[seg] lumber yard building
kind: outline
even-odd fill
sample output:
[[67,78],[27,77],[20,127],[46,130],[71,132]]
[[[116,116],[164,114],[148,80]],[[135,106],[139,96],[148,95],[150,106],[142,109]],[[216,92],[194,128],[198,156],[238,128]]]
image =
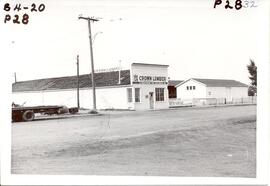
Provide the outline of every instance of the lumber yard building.
[[[240,82],[233,80],[199,79],[190,79],[185,81],[169,80],[168,73],[168,65],[137,63],[132,63],[129,70],[112,71],[95,73],[96,99],[97,109],[118,109],[141,110],[169,109],[170,104],[170,100],[175,99],[210,98],[217,98],[222,97],[229,100],[235,97],[247,97],[247,92],[248,86]],[[70,107],[77,107],[77,87],[79,87],[79,93],[80,107],[89,109],[93,108],[92,87],[91,74],[79,75],[79,85],[77,80],[77,76],[72,76],[32,80],[13,83],[12,88],[12,102],[19,104],[25,103],[25,106],[54,105],[64,105]]]
[[[141,63],[132,63],[130,69],[118,71],[95,73],[96,97],[97,109],[124,109],[137,110],[160,109],[164,109],[169,108],[169,101],[167,85],[168,85],[168,65],[149,64]],[[73,107],[77,105],[77,76],[69,76],[67,77],[63,77],[42,79],[17,82],[13,84],[12,89],[12,101],[19,104],[26,102],[25,104],[33,106],[38,105],[65,105],[69,107]],[[85,108],[92,108],[92,93],[91,74],[79,75],[79,89],[80,107]]]

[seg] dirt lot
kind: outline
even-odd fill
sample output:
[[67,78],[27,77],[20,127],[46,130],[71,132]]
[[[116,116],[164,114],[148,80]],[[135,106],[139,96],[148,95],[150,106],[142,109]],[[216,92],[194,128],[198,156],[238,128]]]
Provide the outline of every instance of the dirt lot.
[[136,112],[132,111],[120,112],[106,112],[100,116],[84,116],[71,118],[17,123],[12,123],[12,173],[17,174],[77,174],[100,175],[173,176],[254,177],[256,176],[256,106],[233,106],[231,107],[203,108],[184,108],[171,110]]

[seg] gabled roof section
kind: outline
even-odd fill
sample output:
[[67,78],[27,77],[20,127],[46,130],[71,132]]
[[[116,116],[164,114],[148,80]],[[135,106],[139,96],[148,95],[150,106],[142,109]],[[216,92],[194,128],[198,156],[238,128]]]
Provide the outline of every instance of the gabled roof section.
[[247,87],[249,86],[245,84],[235,80],[219,79],[205,79],[195,78],[191,78],[189,79],[185,81],[184,81],[176,86],[177,87],[187,82],[187,81],[194,80],[198,82],[203,84],[208,87]]
[[207,79],[191,78],[193,79],[204,84],[208,87],[247,87],[249,86],[245,84],[235,80],[219,79]]
[[183,82],[183,80],[169,80],[168,85],[169,86],[175,86]]
[[[181,82],[175,86],[178,87],[185,83],[188,82],[188,81],[193,80],[194,81],[194,79],[193,78],[191,78]],[[206,86],[205,84],[202,83],[197,81],[199,83]],[[196,80],[195,81],[196,81]]]
[[[12,84],[12,92],[33,91],[55,90],[69,89],[73,89],[77,88],[77,76],[68,76],[66,77],[62,77],[52,78],[33,80],[17,82]],[[122,70],[121,73],[121,82],[119,85],[119,71],[108,72],[100,73],[95,73],[95,79],[96,87],[105,87],[126,85],[130,85],[130,70]],[[80,75],[79,78],[79,87],[82,88],[88,88],[92,87],[92,81],[91,74],[86,74],[84,75]]]

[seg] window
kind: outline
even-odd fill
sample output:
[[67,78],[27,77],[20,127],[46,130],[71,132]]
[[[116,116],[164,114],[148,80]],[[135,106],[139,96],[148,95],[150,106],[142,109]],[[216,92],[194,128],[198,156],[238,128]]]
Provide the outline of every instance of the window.
[[135,102],[140,102],[140,88],[135,88]]
[[164,88],[157,88],[155,89],[156,97],[156,101],[164,101]]
[[195,86],[186,86],[186,89],[189,90],[195,90]]
[[129,104],[131,101],[132,103],[132,88],[127,88],[127,96]]

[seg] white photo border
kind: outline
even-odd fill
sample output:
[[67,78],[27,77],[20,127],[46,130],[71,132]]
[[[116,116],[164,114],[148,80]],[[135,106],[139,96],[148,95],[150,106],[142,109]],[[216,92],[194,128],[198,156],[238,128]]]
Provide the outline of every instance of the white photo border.
[[[257,114],[257,138],[256,142],[257,146],[257,159],[256,178],[231,178],[197,177],[177,177],[127,176],[95,176],[67,175],[63,176],[47,175],[17,175],[11,174],[11,123],[10,118],[11,89],[12,79],[11,75],[12,69],[12,64],[2,66],[1,73],[1,110],[1,130],[1,184],[6,185],[188,185],[192,184],[201,185],[266,185],[269,181],[269,158],[270,154],[269,149],[269,122],[270,90],[269,82],[270,78],[269,51],[270,47],[269,46],[269,25],[270,21],[269,16],[269,1],[261,0],[261,5],[259,13],[261,18],[255,26],[259,28],[261,34],[257,37],[261,47],[257,49],[260,57],[258,60],[258,89]],[[213,0],[208,2],[213,4]],[[10,52],[9,55],[13,55]]]

